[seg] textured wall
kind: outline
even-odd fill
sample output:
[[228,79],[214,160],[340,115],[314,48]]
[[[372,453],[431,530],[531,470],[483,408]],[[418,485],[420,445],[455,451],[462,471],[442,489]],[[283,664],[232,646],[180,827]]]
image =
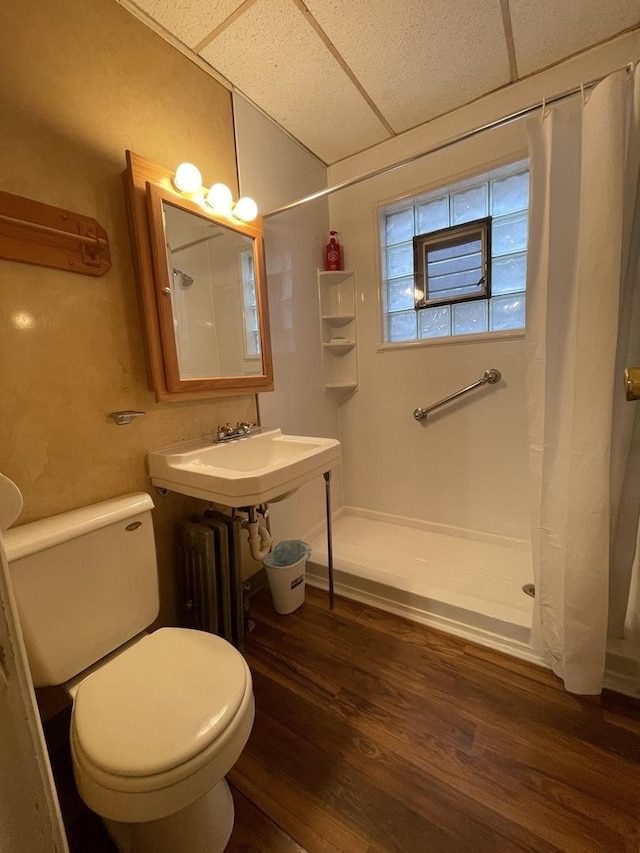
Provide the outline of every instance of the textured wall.
[[[234,397],[210,402],[157,404],[147,385],[132,256],[121,175],[127,148],[168,167],[188,159],[198,163],[207,183],[220,179],[235,189],[237,182],[230,93],[111,0],[50,0],[5,0],[0,9],[0,55],[2,59],[0,166],[0,189],[94,217],[109,233],[113,268],[99,279],[0,260],[0,470],[19,484],[26,501],[21,523],[131,491],[151,489],[144,458],[147,450],[209,432],[217,423],[255,417],[255,397]],[[171,619],[174,580],[172,553],[172,524],[195,503],[175,496],[162,499],[154,493],[164,616]],[[106,414],[121,409],[145,410],[147,415],[128,426],[116,427]]]

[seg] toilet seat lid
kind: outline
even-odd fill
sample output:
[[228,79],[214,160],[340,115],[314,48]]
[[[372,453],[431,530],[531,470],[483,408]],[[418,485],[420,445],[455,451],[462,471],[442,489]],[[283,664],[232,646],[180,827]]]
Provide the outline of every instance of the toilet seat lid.
[[238,651],[221,637],[201,631],[164,627],[147,636],[89,676],[80,684],[74,701],[73,720],[76,742],[87,760],[104,771],[121,776],[147,776],[176,768],[199,753],[219,737],[236,715],[247,688],[246,664]]

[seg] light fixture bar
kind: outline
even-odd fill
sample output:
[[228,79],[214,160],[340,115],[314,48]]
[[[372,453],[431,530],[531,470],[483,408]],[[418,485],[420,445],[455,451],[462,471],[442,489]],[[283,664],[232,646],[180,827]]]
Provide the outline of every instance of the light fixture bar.
[[221,183],[215,183],[203,195],[202,178],[201,174],[196,166],[188,162],[184,162],[178,166],[172,180],[173,188],[178,192],[192,197],[196,195],[203,197],[196,200],[211,210],[215,214],[247,223],[253,221],[258,214],[258,209],[254,200],[248,197],[243,197],[234,203],[232,192],[229,187]]

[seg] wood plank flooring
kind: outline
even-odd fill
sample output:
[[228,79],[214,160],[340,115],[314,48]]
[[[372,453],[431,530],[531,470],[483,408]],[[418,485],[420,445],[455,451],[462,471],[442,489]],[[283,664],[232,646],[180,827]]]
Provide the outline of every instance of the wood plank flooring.
[[486,851],[493,853],[572,851],[579,853],[638,853],[640,846],[640,710],[634,701],[606,694],[600,701],[584,700],[566,693],[552,673],[338,597],[334,613],[328,612],[325,594],[307,587],[307,603],[295,613],[282,617],[274,613],[266,590],[253,597],[251,614],[257,626],[246,642],[245,654],[253,674],[257,713],[252,735],[229,780],[255,809],[243,818],[242,804],[228,852],[251,851],[377,853],[460,853]]
[[[568,851],[575,853],[638,853],[640,849],[640,709],[637,703],[609,693],[600,700],[583,700],[564,692],[559,681],[547,671],[338,597],[334,613],[328,610],[325,594],[308,587],[306,604],[292,615],[276,615],[266,589],[252,597],[251,615],[257,625],[246,641],[245,655],[253,673],[257,715],[250,740],[230,776],[237,818],[227,853],[502,853]],[[112,853],[115,849],[98,818],[88,811],[76,793],[68,748],[68,708],[45,726],[72,853]]]

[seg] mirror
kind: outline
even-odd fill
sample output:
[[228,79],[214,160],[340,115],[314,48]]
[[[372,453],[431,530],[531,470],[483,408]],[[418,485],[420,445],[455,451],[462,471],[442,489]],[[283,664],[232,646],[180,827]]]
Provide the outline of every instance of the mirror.
[[261,220],[247,224],[209,211],[203,204],[174,190],[171,181],[173,173],[127,151],[128,166],[127,177],[133,234],[137,250],[139,289],[146,333],[150,380],[159,400],[180,399],[265,391],[273,388],[266,291],[266,280]]
[[261,335],[258,319],[256,284],[256,269],[260,262],[256,245],[260,236],[249,225],[238,223],[233,226],[201,210],[197,204],[181,199],[148,182],[147,192],[162,344],[168,389],[172,391],[188,390],[193,384],[233,377],[235,381],[263,375]]

